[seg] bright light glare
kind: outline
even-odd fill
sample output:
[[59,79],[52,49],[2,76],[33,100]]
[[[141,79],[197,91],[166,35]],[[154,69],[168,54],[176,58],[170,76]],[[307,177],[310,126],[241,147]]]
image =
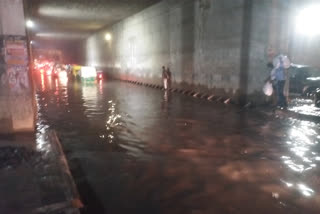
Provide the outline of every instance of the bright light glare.
[[95,68],[93,67],[84,66],[82,67],[81,68],[81,77],[84,78],[95,78],[97,77],[97,73]]
[[117,68],[121,68],[121,64],[120,63],[116,63],[115,66]]
[[68,82],[68,79],[67,72],[59,72],[59,80],[61,84],[61,85],[66,86],[67,86]]
[[108,41],[110,41],[112,38],[111,34],[109,33],[108,32],[105,36],[105,39]]
[[26,26],[29,28],[33,28],[34,26],[34,22],[30,20],[27,20],[26,22]]
[[313,36],[320,35],[320,21],[319,23],[320,17],[320,5],[315,5],[306,8],[301,11],[297,17],[296,24],[296,29],[298,33],[308,36]]

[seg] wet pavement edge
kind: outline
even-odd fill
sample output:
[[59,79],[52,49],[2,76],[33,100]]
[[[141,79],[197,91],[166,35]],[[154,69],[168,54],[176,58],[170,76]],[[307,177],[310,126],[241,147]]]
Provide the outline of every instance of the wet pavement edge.
[[[226,104],[236,104],[232,98],[230,97],[226,97],[220,96],[213,94],[207,94],[202,92],[198,92],[198,91],[179,88],[177,88],[171,87],[166,90],[168,91],[194,97],[195,98],[203,99],[214,102],[218,102]],[[113,79],[115,80],[128,83],[152,88],[156,89],[165,90],[163,86],[162,85],[145,83],[143,82],[127,80],[117,79]],[[251,105],[250,101],[247,105]]]
[[59,181],[59,185],[56,180],[52,185],[57,186],[62,186],[63,188],[64,194],[66,198],[66,202],[61,202],[48,205],[36,209],[33,213],[52,213],[56,212],[61,213],[61,211],[66,214],[80,214],[80,210],[78,210],[84,206],[81,201],[80,196],[69,168],[69,166],[62,148],[59,138],[54,130],[49,130],[46,134],[51,145],[51,151],[54,155],[56,159],[58,165],[59,171],[58,173],[60,178]]

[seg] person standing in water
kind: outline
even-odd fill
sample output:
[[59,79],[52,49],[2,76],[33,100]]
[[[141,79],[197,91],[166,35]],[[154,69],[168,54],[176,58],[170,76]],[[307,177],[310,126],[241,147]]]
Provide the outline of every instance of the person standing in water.
[[165,66],[162,66],[162,77],[164,89],[167,90],[168,88],[168,74],[166,69]]
[[171,87],[172,80],[171,76],[172,78],[171,72],[169,66],[166,70],[167,78],[167,82],[169,90]]
[[287,102],[286,98],[284,94],[284,89],[286,81],[286,75],[285,70],[290,67],[290,63],[289,59],[286,56],[280,55],[273,60],[274,68],[271,74],[271,80],[275,81],[275,86],[277,98],[277,106],[281,108],[287,108]]

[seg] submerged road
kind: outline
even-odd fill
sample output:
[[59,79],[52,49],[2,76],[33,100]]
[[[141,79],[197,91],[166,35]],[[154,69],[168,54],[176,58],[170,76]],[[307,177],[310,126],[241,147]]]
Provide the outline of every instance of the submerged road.
[[105,213],[120,214],[125,213],[154,214],[158,213],[175,214],[236,214],[265,213],[316,214],[320,213],[320,145],[320,132],[318,124],[288,118],[284,119],[263,116],[252,111],[243,112],[234,107],[211,103],[182,95],[120,82],[106,82],[98,84],[71,83],[66,80],[52,80],[44,76],[38,81],[37,96],[39,108],[38,137],[48,129],[55,129],[60,139],[65,152],[74,178],[85,206],[82,212],[100,214]]

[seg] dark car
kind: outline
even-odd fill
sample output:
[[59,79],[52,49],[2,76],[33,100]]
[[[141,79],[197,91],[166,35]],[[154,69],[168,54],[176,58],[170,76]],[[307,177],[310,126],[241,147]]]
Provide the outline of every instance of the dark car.
[[314,98],[315,105],[316,107],[320,107],[320,89],[318,88],[315,93]]
[[320,69],[308,66],[298,65],[294,65],[289,68],[290,81],[290,93],[292,94],[296,94],[309,98],[314,99],[315,105],[320,108]]
[[320,76],[316,77],[309,77],[307,78],[307,82],[303,90],[303,96],[313,99],[316,106],[319,107],[320,107]]

